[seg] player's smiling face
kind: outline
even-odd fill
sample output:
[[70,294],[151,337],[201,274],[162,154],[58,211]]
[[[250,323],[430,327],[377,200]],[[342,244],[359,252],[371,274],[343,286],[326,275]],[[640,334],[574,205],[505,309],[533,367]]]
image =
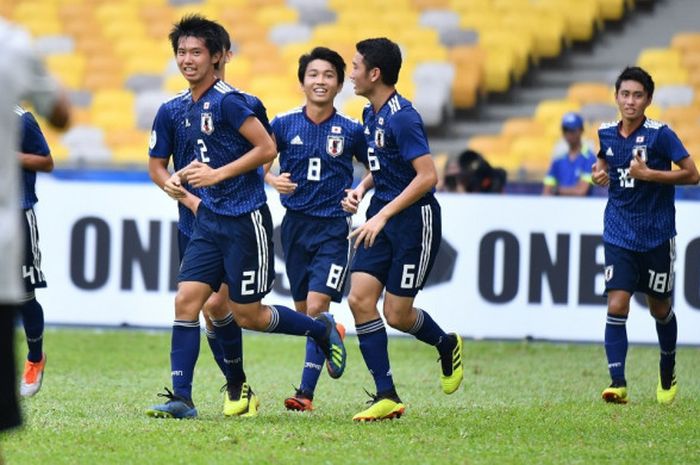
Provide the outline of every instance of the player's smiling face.
[[642,118],[646,109],[651,102],[651,99],[641,83],[633,80],[625,80],[620,83],[620,87],[616,95],[617,104],[622,118],[628,120],[636,120]]
[[207,48],[204,39],[190,36],[180,38],[176,55],[176,61],[179,69],[185,79],[192,85],[196,85],[202,82],[207,78],[214,75],[214,65],[222,56],[218,53],[212,57]]
[[342,87],[338,81],[338,76],[335,68],[330,62],[319,59],[315,59],[308,63],[305,73],[302,88],[306,96],[307,101],[317,104],[331,104]]
[[354,85],[355,94],[364,96],[368,95],[372,84],[369,73],[366,66],[363,55],[362,56],[358,51],[353,58],[352,63],[352,70],[350,76],[350,78]]

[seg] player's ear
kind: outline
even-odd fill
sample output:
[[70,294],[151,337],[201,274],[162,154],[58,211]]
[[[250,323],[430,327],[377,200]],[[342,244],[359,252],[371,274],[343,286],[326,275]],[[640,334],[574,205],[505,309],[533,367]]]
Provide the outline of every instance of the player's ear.
[[370,79],[372,82],[376,82],[380,80],[381,76],[381,70],[377,67],[370,69],[369,75]]

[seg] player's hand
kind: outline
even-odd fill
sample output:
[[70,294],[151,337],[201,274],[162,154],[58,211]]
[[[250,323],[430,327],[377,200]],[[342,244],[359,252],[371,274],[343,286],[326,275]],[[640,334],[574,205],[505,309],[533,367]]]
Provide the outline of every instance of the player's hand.
[[169,179],[165,181],[163,189],[172,199],[178,200],[186,196],[186,190],[182,186],[182,182],[180,176],[175,172]]
[[290,194],[294,192],[297,188],[298,184],[291,181],[291,174],[286,172],[276,176],[273,175],[269,176],[269,184],[277,190],[281,194]]
[[593,183],[599,186],[608,186],[610,181],[608,176],[607,169],[600,168],[596,162],[592,167],[592,179]]
[[353,214],[357,213],[358,208],[363,196],[362,194],[355,189],[346,189],[345,191],[346,195],[341,202],[341,206],[343,210],[349,213]]
[[182,175],[186,182],[193,187],[198,188],[211,186],[219,182],[218,171],[212,168],[208,165],[199,161],[195,160],[188,165],[182,172]]
[[351,239],[356,238],[353,246],[356,250],[360,244],[364,244],[364,248],[368,248],[373,245],[377,237],[385,225],[387,221],[380,212],[371,218],[364,224],[352,232],[347,238]]
[[645,180],[646,175],[649,170],[648,166],[646,162],[640,155],[635,153],[630,163],[629,173],[632,178],[640,180]]

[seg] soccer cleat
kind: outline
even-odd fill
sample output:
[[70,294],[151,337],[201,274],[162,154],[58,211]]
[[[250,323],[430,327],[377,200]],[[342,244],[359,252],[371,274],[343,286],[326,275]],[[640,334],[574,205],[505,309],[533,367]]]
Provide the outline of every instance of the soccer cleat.
[[609,403],[626,404],[628,401],[628,395],[627,391],[626,386],[619,386],[611,385],[602,392],[602,399]]
[[455,333],[451,333],[447,336],[455,339],[456,343],[449,357],[441,357],[442,369],[442,373],[440,378],[443,391],[446,394],[452,394],[458,389],[464,377],[463,360],[463,342],[461,337]]
[[318,345],[322,349],[327,360],[326,363],[327,370],[330,376],[335,379],[340,378],[344,371],[346,363],[347,355],[343,340],[339,326],[342,328],[343,335],[345,333],[343,325],[336,325],[335,321],[332,315],[328,312],[324,312],[315,319],[322,322],[326,325],[327,329],[326,335],[323,341],[317,341]]
[[312,403],[313,399],[313,396],[306,393],[298,389],[297,388],[295,395],[287,398],[284,402],[285,408],[292,411],[310,411],[315,410]]
[[225,391],[223,413],[226,416],[233,416],[250,417],[257,416],[260,402],[257,396],[246,382],[240,386],[224,385],[221,390]]
[[660,404],[671,404],[674,400],[677,394],[678,388],[675,373],[674,371],[670,387],[668,389],[664,389],[662,385],[661,379],[659,376],[656,393],[657,401]]
[[373,395],[365,391],[372,399],[367,403],[372,404],[366,409],[353,416],[353,421],[376,421],[401,417],[405,411],[405,407],[396,393],[384,395]]
[[197,416],[197,411],[192,401],[176,395],[166,387],[165,389],[166,393],[159,393],[158,396],[167,398],[168,400],[163,404],[154,405],[146,410],[146,415],[156,418],[169,418],[178,419],[193,418]]
[[47,358],[45,352],[39,362],[25,361],[25,366],[20,385],[20,395],[24,397],[30,397],[36,394],[40,389],[42,384],[45,365]]

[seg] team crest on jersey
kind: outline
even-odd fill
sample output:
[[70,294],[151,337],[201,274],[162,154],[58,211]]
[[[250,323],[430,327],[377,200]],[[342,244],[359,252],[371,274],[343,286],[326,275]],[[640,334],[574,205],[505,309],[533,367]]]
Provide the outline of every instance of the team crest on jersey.
[[613,278],[614,266],[612,265],[605,267],[604,274],[605,280],[606,282],[610,281]]
[[339,136],[329,135],[327,138],[326,150],[329,155],[333,157],[337,157],[343,153],[344,143],[344,136]]
[[374,139],[375,145],[379,148],[383,148],[385,144],[385,133],[383,129],[376,129],[375,132]]
[[634,146],[632,152],[634,157],[634,155],[635,155],[639,156],[642,160],[646,162],[647,160],[647,146],[645,145],[636,145],[638,146]]
[[212,113],[209,112],[205,113],[201,113],[201,121],[200,128],[202,132],[208,135],[212,134],[214,130],[213,122]]

